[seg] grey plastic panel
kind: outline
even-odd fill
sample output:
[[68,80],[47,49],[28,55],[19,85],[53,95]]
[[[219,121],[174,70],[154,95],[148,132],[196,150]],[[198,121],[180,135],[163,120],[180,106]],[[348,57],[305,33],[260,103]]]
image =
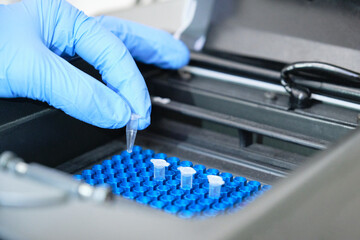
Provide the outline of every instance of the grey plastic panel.
[[225,51],[230,53],[246,55],[288,63],[298,61],[322,61],[345,67],[360,72],[360,54],[359,50],[360,34],[357,30],[360,17],[358,10],[360,5],[359,1],[324,0],[320,1],[296,0],[281,0],[277,1],[261,0],[222,0],[216,2],[213,19],[207,37],[205,49]]

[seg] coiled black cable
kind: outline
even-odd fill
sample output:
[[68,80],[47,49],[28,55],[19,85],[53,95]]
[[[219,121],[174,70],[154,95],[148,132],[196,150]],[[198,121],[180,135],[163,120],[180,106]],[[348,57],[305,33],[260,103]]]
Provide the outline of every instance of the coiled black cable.
[[333,78],[337,78],[337,80],[341,80],[344,84],[351,85],[360,85],[360,77],[359,73],[340,67],[330,64],[319,62],[295,62],[297,63],[290,64],[284,67],[281,71],[281,83],[284,87],[286,91],[290,94],[290,102],[291,108],[305,108],[310,106],[311,100],[311,93],[309,89],[305,87],[300,86],[293,81],[292,76],[296,75],[300,76],[306,74],[316,75],[322,77]]

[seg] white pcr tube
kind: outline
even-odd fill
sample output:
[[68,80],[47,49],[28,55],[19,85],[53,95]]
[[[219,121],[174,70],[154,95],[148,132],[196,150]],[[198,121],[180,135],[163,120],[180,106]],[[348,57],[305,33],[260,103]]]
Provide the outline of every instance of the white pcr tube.
[[220,196],[221,190],[221,186],[225,183],[222,177],[214,175],[209,175],[207,176],[209,183],[209,198],[218,199]]
[[192,184],[193,176],[196,172],[192,167],[178,167],[178,169],[181,173],[181,188],[186,189],[190,189],[192,188]]
[[165,167],[168,167],[170,164],[164,160],[162,159],[153,159],[149,160],[154,164],[154,180],[164,180],[165,178]]

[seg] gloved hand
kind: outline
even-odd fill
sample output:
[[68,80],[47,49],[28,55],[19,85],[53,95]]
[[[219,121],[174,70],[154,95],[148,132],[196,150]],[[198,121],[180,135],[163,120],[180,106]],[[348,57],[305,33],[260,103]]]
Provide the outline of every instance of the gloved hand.
[[[51,105],[78,119],[103,128],[120,128],[128,122],[131,111],[143,117],[139,122],[139,129],[145,129],[150,123],[151,103],[146,85],[132,57],[140,61],[171,69],[180,68],[189,62],[189,52],[183,43],[174,39],[170,34],[138,24],[109,17],[92,18],[79,11],[64,0],[25,0],[19,3],[8,5],[0,5],[0,96],[5,98],[24,97],[46,102]],[[62,56],[74,56],[76,53],[99,70],[107,86],[69,64]]]

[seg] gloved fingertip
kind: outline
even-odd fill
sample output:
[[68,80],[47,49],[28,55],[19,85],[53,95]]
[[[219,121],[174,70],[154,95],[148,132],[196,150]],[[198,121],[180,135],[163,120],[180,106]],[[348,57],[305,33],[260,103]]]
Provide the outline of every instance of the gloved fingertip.
[[189,63],[190,59],[190,52],[187,46],[181,41],[179,41],[179,54],[177,64],[173,67],[176,69],[181,68],[185,66]]
[[172,43],[172,47],[171,56],[168,56],[169,58],[166,65],[168,66],[162,66],[162,67],[170,69],[177,69],[181,68],[185,66],[189,63],[190,59],[190,52],[188,48],[182,41],[173,39],[175,40]]
[[116,129],[124,127],[128,122],[130,119],[131,114],[131,110],[129,106],[122,100],[119,100],[114,106],[112,109],[112,114],[108,117],[108,121],[105,122],[107,123],[103,126],[102,127],[110,129]]
[[149,116],[147,119],[140,119],[139,121],[139,125],[138,130],[143,130],[147,128],[150,124],[151,121]]

